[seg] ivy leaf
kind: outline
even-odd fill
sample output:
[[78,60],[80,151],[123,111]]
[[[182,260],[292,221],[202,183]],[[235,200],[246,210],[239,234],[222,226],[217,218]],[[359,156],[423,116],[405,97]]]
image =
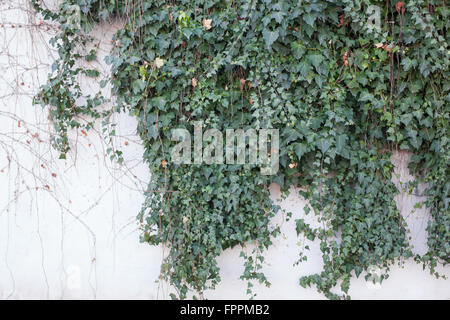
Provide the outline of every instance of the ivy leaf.
[[306,152],[307,154],[308,149],[307,145],[303,143],[296,143],[294,146],[294,150],[297,156],[299,161],[300,161],[302,157]]
[[430,74],[429,62],[425,60],[424,61],[423,60],[419,66],[419,70],[424,77],[426,77]]
[[360,94],[359,101],[364,102],[372,101],[374,100],[374,96],[370,93],[367,91],[365,91]]
[[271,17],[278,23],[282,23],[283,19],[283,18],[285,15],[285,13],[281,11],[271,12]]
[[141,60],[141,58],[137,56],[132,56],[128,59],[128,63],[132,65],[133,65]]
[[143,91],[146,87],[146,83],[140,79],[133,81],[132,86],[133,92],[136,94],[138,94]]
[[311,65],[307,63],[305,62],[307,61],[303,61],[299,63],[299,70],[302,76],[305,77],[308,75],[308,74],[312,69]]
[[416,67],[417,65],[417,61],[415,59],[411,59],[407,57],[405,59],[404,57],[401,63],[401,64],[404,68],[405,71],[409,71],[411,69]]
[[348,136],[344,134],[340,135],[339,135],[336,140],[336,149],[337,153],[341,155],[343,149],[347,142],[348,138]]
[[298,59],[302,58],[303,54],[305,53],[305,49],[304,46],[297,42],[292,42],[291,45],[291,50],[293,51],[294,55],[295,58]]
[[147,135],[149,139],[157,139],[158,135],[157,115],[156,113],[151,113],[147,118]]
[[85,70],[85,74],[89,77],[94,77],[94,78],[99,76],[99,72],[97,70],[89,69],[90,70]]
[[297,235],[299,235],[303,233],[305,229],[305,224],[306,226],[304,219],[297,219],[296,222],[296,229]]
[[330,139],[322,138],[318,141],[317,145],[323,154],[325,154],[332,144],[332,143]]
[[89,54],[85,57],[86,61],[90,62],[96,60],[97,58],[96,52],[95,50],[91,50]]
[[285,143],[288,144],[293,141],[296,141],[297,139],[302,137],[302,135],[294,129],[293,128],[287,128],[284,134],[285,136]]
[[311,14],[307,14],[303,15],[303,19],[309,26],[314,27],[315,21],[317,17],[316,15],[309,13]]
[[165,98],[161,97],[155,97],[150,100],[150,104],[155,107],[156,107],[160,110],[165,110],[165,107],[167,102]]
[[319,72],[321,63],[324,61],[324,57],[322,55],[318,54],[312,54],[307,56],[309,60],[316,69],[318,73]]
[[272,44],[277,40],[279,36],[279,30],[271,31],[268,29],[264,29],[263,32],[263,37],[266,43],[268,49],[271,49]]

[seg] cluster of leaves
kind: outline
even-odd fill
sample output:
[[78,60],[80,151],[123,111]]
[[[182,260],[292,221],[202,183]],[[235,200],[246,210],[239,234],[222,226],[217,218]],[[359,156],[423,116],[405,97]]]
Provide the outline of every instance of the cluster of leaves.
[[[268,186],[275,181],[287,195],[290,186],[298,186],[322,225],[314,229],[303,220],[297,220],[297,232],[311,240],[320,239],[324,271],[299,279],[302,286],[314,285],[329,298],[347,298],[351,276],[363,273],[370,279],[373,266],[386,271],[379,280],[387,278],[390,265],[413,256],[408,240],[407,226],[393,200],[398,191],[392,182],[393,168],[390,159],[391,150],[413,151],[410,170],[418,178],[410,187],[411,192],[423,181],[431,217],[428,227],[428,253],[415,259],[429,266],[433,273],[438,262],[450,262],[449,157],[448,125],[450,90],[449,82],[448,11],[445,1],[308,0],[304,1],[239,0],[231,1],[112,1],[84,0],[81,6],[84,13],[82,27],[115,14],[126,15],[128,23],[112,38],[115,45],[107,61],[112,67],[111,81],[116,101],[115,111],[127,111],[139,120],[138,131],[145,148],[144,158],[152,174],[140,218],[144,241],[154,245],[164,243],[169,249],[162,266],[162,276],[175,287],[180,298],[185,298],[191,289],[201,293],[221,281],[216,259],[222,250],[252,241],[256,244],[251,254],[241,253],[245,260],[243,279],[269,283],[262,271],[263,251],[280,231],[268,222],[280,210],[269,198]],[[202,121],[204,127],[220,129],[275,128],[281,132],[280,172],[273,176],[263,176],[255,165],[177,165],[171,161],[172,128],[185,128],[193,133],[195,121]],[[73,78],[74,72],[85,72],[74,68],[74,44],[84,37],[85,30],[64,26],[65,8],[79,1],[64,0],[61,12],[49,13],[46,17],[62,23],[63,31],[58,42],[60,57],[48,85],[41,90],[39,102],[50,105],[53,119],[66,138],[67,126],[77,126],[76,116],[86,111],[97,117],[95,102],[76,108],[71,107],[80,92]],[[373,5],[380,9],[380,26],[369,24]],[[335,288],[339,283],[342,293],[336,293]],[[60,90],[66,86],[76,90]]]
[[93,126],[93,121],[84,122],[80,121],[80,116],[85,116],[94,121],[101,116],[97,108],[104,103],[105,99],[100,92],[93,96],[84,94],[78,81],[80,76],[97,77],[99,72],[93,69],[84,69],[77,64],[78,60],[94,61],[97,57],[94,49],[87,53],[77,52],[80,46],[85,46],[91,39],[80,29],[81,25],[77,19],[85,16],[79,15],[78,8],[68,3],[62,3],[59,12],[55,13],[48,9],[41,7],[39,1],[32,0],[33,7],[41,13],[44,19],[57,21],[60,25],[60,32],[50,40],[50,44],[58,49],[58,57],[52,65],[52,72],[49,76],[47,84],[42,87],[34,99],[34,103],[44,106],[50,106],[50,117],[53,121],[55,132],[53,139],[53,146],[61,152],[61,156],[63,160],[70,149],[68,137],[68,129],[81,128],[88,130]]

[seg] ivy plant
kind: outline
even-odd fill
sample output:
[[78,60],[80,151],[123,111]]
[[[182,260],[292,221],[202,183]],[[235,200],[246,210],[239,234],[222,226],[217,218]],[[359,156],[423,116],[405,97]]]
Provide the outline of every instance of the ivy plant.
[[[137,131],[145,148],[143,159],[151,171],[151,178],[139,219],[142,231],[142,240],[152,245],[165,244],[169,249],[161,268],[161,278],[169,281],[177,291],[173,298],[186,298],[192,291],[203,297],[204,290],[214,288],[221,280],[216,258],[227,248],[254,243],[253,251],[241,251],[244,262],[243,279],[249,281],[248,294],[253,297],[252,280],[271,285],[261,270],[264,260],[263,254],[281,230],[269,222],[281,209],[269,198],[269,185],[276,182],[286,196],[292,186],[311,204],[303,209],[318,219],[320,227],[314,228],[302,219],[296,219],[297,233],[312,241],[319,240],[324,267],[315,274],[299,278],[300,286],[314,286],[329,299],[347,298],[351,278],[363,274],[368,281],[383,281],[394,263],[413,258],[437,276],[436,265],[450,262],[449,159],[449,59],[448,8],[445,1],[294,0],[207,0],[187,1],[64,0],[56,13],[46,9],[39,0],[30,0],[43,17],[61,24],[61,31],[52,41],[60,53],[47,82],[36,97],[36,102],[49,107],[55,126],[55,145],[64,157],[69,149],[67,130],[80,126],[79,115],[108,119],[111,112],[126,112],[138,119]],[[276,175],[264,176],[256,165],[224,165],[177,164],[171,159],[172,129],[185,128],[194,135],[194,124],[200,120],[204,127],[220,129],[276,128],[280,133],[280,170]],[[77,67],[80,59],[95,60],[95,51],[77,54],[89,38],[89,31],[95,23],[115,17],[126,18],[126,23],[113,37],[114,46],[106,61],[111,67],[111,82],[115,104],[113,110],[100,112],[98,108],[105,100],[100,94],[93,97],[84,95],[76,80],[80,74],[97,77],[96,71]],[[409,240],[408,228],[394,201],[399,191],[392,181],[394,170],[390,157],[393,151],[413,152],[409,167],[416,180],[408,185],[408,192],[417,192],[425,185],[426,206],[431,215],[428,227],[428,253],[414,256]],[[69,11],[77,4],[82,14],[77,25],[68,22]],[[379,278],[372,275],[373,266],[385,271]],[[308,257],[302,251],[300,261]]]

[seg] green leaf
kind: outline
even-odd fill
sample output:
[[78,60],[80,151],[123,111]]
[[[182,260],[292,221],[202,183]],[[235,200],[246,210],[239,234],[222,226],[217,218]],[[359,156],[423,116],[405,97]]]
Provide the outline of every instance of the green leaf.
[[300,161],[302,157],[308,150],[308,148],[306,144],[302,143],[295,143],[294,148],[294,150],[297,156],[299,161]]
[[315,14],[310,14],[312,13],[303,15],[303,19],[309,26],[314,27],[315,21],[317,17]]
[[306,77],[308,73],[312,70],[312,68],[310,64],[306,63],[306,61],[301,61],[299,64],[299,70],[302,76],[305,77]]
[[373,94],[370,93],[366,91],[365,91],[360,94],[359,101],[363,102],[372,101],[374,100],[374,98]]
[[146,83],[140,79],[133,81],[132,86],[133,92],[136,94],[138,94],[142,92],[146,87]]
[[417,65],[417,60],[408,58],[409,57],[404,57],[401,63],[401,64],[404,68],[405,71],[409,71],[411,69],[416,67]]
[[347,142],[348,138],[349,137],[345,134],[341,134],[343,135],[339,135],[336,140],[336,150],[338,154],[342,154],[341,153]]
[[285,13],[281,11],[271,12],[271,17],[278,23],[282,23],[283,19],[283,18],[285,15]]
[[167,103],[167,100],[163,97],[154,97],[156,98],[152,98],[150,102],[151,105],[158,108],[160,110],[165,110],[165,107]]
[[328,150],[332,144],[332,141],[330,139],[322,138],[318,141],[317,145],[323,154],[325,154]]
[[279,35],[279,34],[278,30],[272,31],[268,29],[264,29],[263,32],[263,37],[266,43],[267,48],[269,49],[271,48],[273,43],[278,39]]
[[322,55],[318,54],[312,54],[308,55],[308,57],[309,60],[316,69],[318,73],[321,64],[324,60],[324,57]]
[[97,77],[99,76],[99,72],[97,70],[89,69],[90,70],[85,70],[85,74],[89,77]]

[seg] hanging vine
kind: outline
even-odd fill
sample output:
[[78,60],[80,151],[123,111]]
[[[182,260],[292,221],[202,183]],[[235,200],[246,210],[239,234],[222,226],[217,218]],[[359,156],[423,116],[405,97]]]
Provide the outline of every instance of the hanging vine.
[[[174,286],[178,298],[186,298],[192,289],[201,297],[204,290],[215,287],[220,280],[217,258],[224,249],[252,242],[256,244],[251,255],[242,250],[245,268],[242,278],[249,281],[248,293],[252,295],[252,279],[270,285],[262,271],[263,253],[280,230],[268,222],[281,209],[270,200],[268,186],[275,181],[287,195],[290,186],[300,187],[300,194],[308,200],[322,227],[313,228],[301,219],[296,221],[297,232],[312,240],[319,239],[324,265],[323,271],[300,279],[300,286],[314,286],[329,298],[347,298],[351,276],[364,273],[367,280],[372,280],[371,267],[376,266],[385,271],[379,280],[387,279],[391,264],[413,257],[406,224],[395,204],[394,196],[399,192],[392,181],[393,166],[389,158],[393,150],[413,151],[410,168],[417,180],[409,186],[410,193],[425,182],[426,206],[432,215],[428,225],[428,253],[414,258],[437,276],[436,265],[450,262],[449,161],[448,127],[450,91],[449,81],[448,10],[446,1],[395,1],[344,0],[272,1],[268,0],[198,1],[64,0],[56,13],[47,9],[37,0],[30,0],[43,17],[61,24],[61,33],[51,41],[60,53],[47,83],[36,97],[36,103],[48,106],[55,125],[55,145],[63,155],[69,150],[67,129],[81,126],[77,118],[81,114],[106,119],[113,112],[127,112],[138,119],[138,132],[145,148],[143,159],[148,165],[152,175],[139,219],[142,231],[142,240],[153,245],[165,244],[169,249],[161,267],[162,277]],[[204,127],[220,129],[277,128],[280,132],[280,169],[277,175],[263,176],[256,165],[176,165],[171,158],[171,129],[186,128],[193,134],[195,121],[202,121]],[[127,23],[112,38],[114,46],[106,61],[110,66],[115,107],[108,111],[97,111],[105,99],[100,93],[93,97],[84,95],[76,79],[81,75],[97,77],[96,71],[77,67],[80,59],[95,60],[95,52],[77,53],[89,39],[89,31],[96,22],[118,16],[125,18]],[[78,5],[82,13],[78,24],[71,21],[73,5]],[[120,158],[121,151],[112,151]]]

